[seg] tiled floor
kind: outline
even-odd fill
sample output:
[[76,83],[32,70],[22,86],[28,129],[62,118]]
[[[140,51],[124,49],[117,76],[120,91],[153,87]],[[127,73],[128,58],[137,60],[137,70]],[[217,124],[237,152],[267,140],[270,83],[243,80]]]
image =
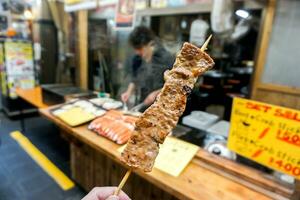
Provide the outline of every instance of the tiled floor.
[[[63,191],[52,178],[47,175],[28,155],[18,144],[17,142],[10,137],[9,133],[13,131],[20,130],[20,124],[18,120],[10,120],[0,113],[0,200],[51,200],[79,200],[86,194],[83,190],[76,186],[68,191]],[[52,124],[46,120],[40,117],[32,117],[26,119],[26,131],[22,133],[43,153],[60,169],[70,178],[69,159],[69,148],[68,143],[61,139],[57,128]]]

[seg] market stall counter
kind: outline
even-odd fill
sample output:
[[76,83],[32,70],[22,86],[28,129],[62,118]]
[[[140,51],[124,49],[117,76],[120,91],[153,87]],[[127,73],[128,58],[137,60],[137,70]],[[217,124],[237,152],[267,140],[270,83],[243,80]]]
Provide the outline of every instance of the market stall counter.
[[[254,199],[273,199],[277,197],[283,200],[291,191],[266,179],[262,179],[259,174],[247,168],[244,168],[227,163],[236,171],[235,174],[242,173],[250,173],[253,179],[259,179],[260,185],[268,185],[283,194],[281,195],[270,192],[266,192],[265,188],[250,183],[242,184],[238,181],[239,177],[235,180],[226,176],[222,175],[224,170],[215,171],[206,166],[199,157],[206,157],[214,161],[214,156],[200,149],[198,153],[178,177],[171,176],[157,169],[153,169],[152,173],[145,173],[141,171],[134,171],[134,175],[130,177],[129,181],[123,189],[132,199],[187,199],[200,200],[222,199],[235,200]],[[75,127],[69,126],[51,114],[50,110],[55,107],[40,109],[41,115],[56,124],[61,130],[62,137],[66,138],[70,143],[71,165],[71,170],[72,178],[87,191],[91,190],[94,186],[117,186],[127,169],[119,160],[120,154],[118,150],[121,146],[88,130],[87,125]],[[220,163],[228,162],[226,159],[215,161],[215,164]]]
[[16,94],[21,98],[30,103],[34,106],[38,108],[46,108],[50,105],[45,104],[42,99],[42,94],[41,87],[38,86],[31,89],[26,89],[16,88]]

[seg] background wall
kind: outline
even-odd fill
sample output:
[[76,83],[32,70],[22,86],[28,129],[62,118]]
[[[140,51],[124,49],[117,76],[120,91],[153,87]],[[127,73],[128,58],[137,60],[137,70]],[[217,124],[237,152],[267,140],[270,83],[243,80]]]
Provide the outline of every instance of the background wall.
[[300,81],[299,77],[300,73],[300,42],[299,38],[300,34],[300,0],[279,0],[277,7],[274,22],[268,50],[266,58],[266,62],[264,72],[262,78],[262,83],[269,83],[282,85],[294,87],[300,87]]

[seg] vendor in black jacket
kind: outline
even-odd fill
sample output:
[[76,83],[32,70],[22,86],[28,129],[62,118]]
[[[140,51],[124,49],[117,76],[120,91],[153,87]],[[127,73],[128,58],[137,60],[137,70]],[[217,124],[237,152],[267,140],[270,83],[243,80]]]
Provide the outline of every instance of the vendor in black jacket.
[[155,100],[155,99],[163,85],[164,81],[163,77],[164,71],[172,67],[174,62],[174,58],[160,43],[151,30],[142,26],[140,26],[135,28],[132,32],[129,37],[129,41],[130,45],[134,48],[136,54],[131,61],[127,68],[127,72],[130,78],[130,82],[128,86],[126,91],[122,93],[121,98],[123,102],[127,102],[131,95],[135,92],[138,98],[138,103],[143,102],[147,106],[151,105]]

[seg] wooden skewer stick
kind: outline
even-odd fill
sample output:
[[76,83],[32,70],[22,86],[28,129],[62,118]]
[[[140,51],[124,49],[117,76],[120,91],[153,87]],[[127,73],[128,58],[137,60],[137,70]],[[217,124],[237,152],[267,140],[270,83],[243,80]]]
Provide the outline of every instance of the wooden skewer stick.
[[210,35],[203,45],[202,44],[201,51],[205,51],[207,48],[208,44],[210,41],[212,37],[212,35]]
[[114,192],[114,195],[118,196],[120,192],[125,184],[131,173],[131,169],[129,170],[128,170],[120,183],[118,187]]
[[[131,169],[129,170],[128,170],[120,183],[118,187],[114,192],[114,195],[118,196],[121,190],[125,184],[131,173]],[[210,40],[211,40],[212,36],[213,35],[210,35],[201,48],[202,51],[205,51]]]

